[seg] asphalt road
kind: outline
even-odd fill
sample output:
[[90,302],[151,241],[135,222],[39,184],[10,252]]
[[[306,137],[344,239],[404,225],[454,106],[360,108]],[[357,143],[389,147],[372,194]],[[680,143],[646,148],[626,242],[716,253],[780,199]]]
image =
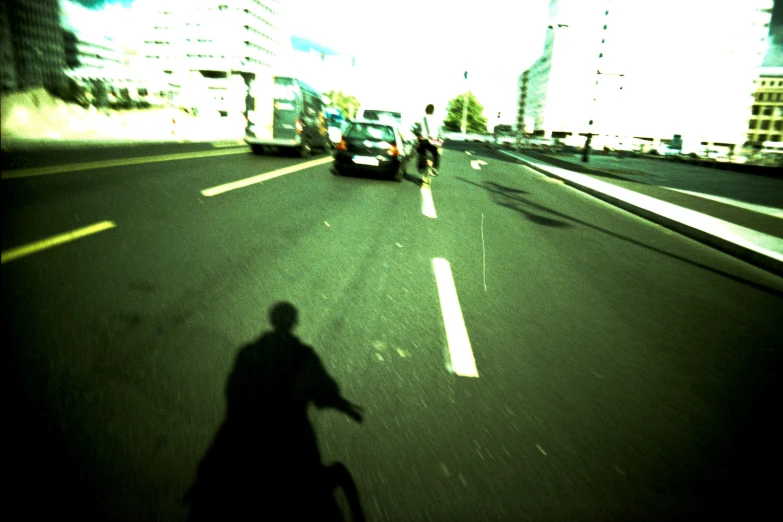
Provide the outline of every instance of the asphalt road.
[[[473,144],[461,144],[445,152],[441,174],[429,184],[437,218],[422,214],[426,188],[415,174],[398,183],[366,176],[338,177],[323,163],[207,197],[203,190],[327,157],[254,156],[241,147],[198,157],[208,146],[38,154],[13,156],[14,165],[30,168],[129,158],[125,165],[13,178],[2,175],[3,252],[108,220],[114,227],[3,263],[3,343],[10,360],[5,384],[12,488],[6,492],[30,516],[115,520],[183,520],[182,498],[225,415],[224,387],[237,351],[269,328],[265,313],[276,301],[291,301],[300,311],[299,337],[313,347],[348,399],[366,409],[362,425],[330,409],[310,412],[325,463],[342,461],[354,477],[368,521],[465,520],[660,520],[737,515],[750,520],[773,508],[780,481],[779,378],[783,281],[759,269],[599,201]],[[460,342],[459,313],[446,300],[447,273],[434,271],[447,261],[469,343]],[[456,376],[448,368],[472,353],[479,377]],[[190,153],[189,158],[139,163],[138,157]]]

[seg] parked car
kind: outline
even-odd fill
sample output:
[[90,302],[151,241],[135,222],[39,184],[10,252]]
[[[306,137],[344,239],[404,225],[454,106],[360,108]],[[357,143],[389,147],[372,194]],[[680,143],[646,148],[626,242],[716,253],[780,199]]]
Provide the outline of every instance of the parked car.
[[401,181],[413,156],[407,152],[403,139],[397,126],[393,124],[362,120],[353,122],[343,134],[341,141],[335,147],[333,168],[335,173],[341,175],[353,172],[362,173],[376,173],[390,177],[396,181]]

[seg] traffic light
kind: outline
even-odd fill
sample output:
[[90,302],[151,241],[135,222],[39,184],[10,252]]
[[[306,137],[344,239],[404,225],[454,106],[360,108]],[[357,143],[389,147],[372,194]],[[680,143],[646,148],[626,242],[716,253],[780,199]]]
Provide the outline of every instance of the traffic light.
[[464,79],[467,79],[468,77],[468,73],[466,70],[464,73]]
[[501,116],[501,112],[498,112],[497,114],[497,118],[500,119]]

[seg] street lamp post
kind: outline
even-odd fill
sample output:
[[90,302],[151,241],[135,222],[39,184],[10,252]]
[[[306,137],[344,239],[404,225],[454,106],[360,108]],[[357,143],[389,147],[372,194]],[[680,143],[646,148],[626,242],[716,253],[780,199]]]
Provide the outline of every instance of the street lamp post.
[[[589,163],[589,153],[590,155],[592,137],[598,134],[592,132],[594,120],[590,118],[588,125],[590,130],[586,134],[586,139],[582,154],[582,162]],[[596,72],[596,78],[599,76],[611,76],[624,77],[626,74],[608,73],[602,73],[599,69]],[[593,112],[595,112],[595,107],[597,100],[597,91],[596,96],[593,100]],[[598,85],[598,80],[596,80],[596,92]]]
[[[467,119],[469,98],[468,97],[468,91],[466,90],[464,95],[463,104],[463,114],[462,118],[461,131],[464,137],[466,133],[467,127]],[[467,84],[468,73],[466,70],[464,73],[464,78],[466,81],[466,88]]]

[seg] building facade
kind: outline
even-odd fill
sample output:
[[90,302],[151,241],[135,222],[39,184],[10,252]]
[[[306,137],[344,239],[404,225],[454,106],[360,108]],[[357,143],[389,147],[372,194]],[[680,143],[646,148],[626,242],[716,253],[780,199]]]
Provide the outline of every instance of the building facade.
[[122,46],[111,37],[98,32],[82,32],[64,31],[65,57],[68,77],[90,79],[106,81],[113,81],[130,79],[130,72],[125,71]]
[[63,36],[60,26],[60,7],[59,0],[3,0],[0,4],[0,56],[2,60],[0,67],[0,87],[4,90],[18,90],[36,87],[44,87],[57,90],[64,85],[65,53]]
[[284,37],[280,24],[282,6],[280,0],[191,0],[185,3],[178,0],[136,0],[133,7],[140,27],[140,57],[147,72],[168,74],[173,97],[183,102],[194,103],[209,111],[217,110],[222,116],[243,111],[248,82],[258,74],[270,73],[276,66]]
[[775,68],[762,68],[756,83],[756,90],[747,128],[746,143],[761,145],[765,142],[783,142],[783,66]]
[[635,139],[653,143],[671,140],[675,134],[683,135],[684,147],[694,150],[710,144],[740,145],[745,141],[749,109],[753,103],[754,81],[766,51],[772,0],[751,0],[723,3],[719,10],[708,0],[648,2],[644,8],[635,0],[551,0],[548,31],[542,55],[530,68],[523,113],[535,120],[535,134],[563,139],[572,144],[582,144],[586,133],[596,134],[596,143]]
[[529,132],[525,125],[526,121],[525,118],[526,110],[527,90],[528,88],[530,71],[528,69],[519,76],[518,83],[518,90],[519,94],[518,99],[518,109],[516,119],[516,128],[518,133],[525,133]]

